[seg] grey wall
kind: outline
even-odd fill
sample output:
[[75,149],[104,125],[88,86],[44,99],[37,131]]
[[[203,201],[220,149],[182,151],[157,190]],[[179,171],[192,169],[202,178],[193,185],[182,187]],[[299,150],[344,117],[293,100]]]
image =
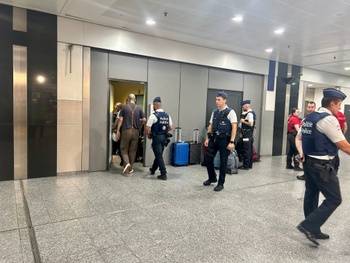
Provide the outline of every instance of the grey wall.
[[110,79],[128,80],[137,81],[142,81],[147,82],[147,67],[148,59],[139,57],[125,56],[117,54],[109,54],[109,62],[108,75]]
[[214,69],[210,69],[209,72],[209,88],[215,89],[226,90],[239,91],[243,91],[244,86],[243,84],[243,80],[244,74],[226,70]]
[[209,73],[209,69],[205,67],[183,64],[181,67],[181,90],[180,94],[179,117],[179,126],[183,128],[182,134],[183,140],[191,141],[193,136],[193,129],[199,129],[199,138],[202,138],[202,134],[205,126],[205,117],[206,107],[207,93]]
[[89,171],[99,171],[107,169],[108,159],[108,143],[109,141],[107,137],[108,123],[109,90],[108,75],[108,53],[96,50],[91,50],[91,64],[90,87],[90,126]]
[[[172,116],[174,128],[178,126],[182,127],[182,141],[192,140],[193,129],[200,129],[200,137],[202,139],[206,121],[207,95],[209,89],[213,89],[244,92],[244,98],[252,99],[252,107],[260,118],[263,83],[263,76],[247,74],[225,70],[216,69],[200,66],[155,59],[108,53],[108,51],[92,50],[91,55],[91,95],[90,154],[90,171],[107,170],[108,158],[107,148],[109,135],[108,128],[108,118],[109,92],[108,79],[116,79],[146,82],[146,115],[148,119],[153,99],[157,96],[162,97],[163,109]],[[151,166],[154,157],[151,147],[151,141],[146,139],[145,152],[145,166]],[[166,164],[170,164],[170,146],[164,151],[164,159]],[[259,149],[259,137],[255,146]],[[258,128],[261,123],[258,119]]]

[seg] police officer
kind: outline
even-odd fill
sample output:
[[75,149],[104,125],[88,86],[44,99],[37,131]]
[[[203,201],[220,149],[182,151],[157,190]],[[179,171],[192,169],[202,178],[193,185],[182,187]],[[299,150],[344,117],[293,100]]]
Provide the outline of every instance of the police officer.
[[254,111],[250,108],[250,100],[244,100],[241,104],[243,112],[247,112],[246,113],[245,115],[241,117],[240,121],[241,125],[240,129],[241,135],[242,154],[243,160],[243,165],[242,165],[237,168],[241,169],[248,170],[252,168],[253,160],[253,147],[254,137],[253,139],[255,125],[256,123],[256,115]]
[[[208,186],[212,183],[218,182],[217,186],[213,189],[216,191],[221,191],[224,187],[226,173],[227,167],[227,162],[230,152],[234,147],[234,142],[236,134],[237,124],[237,117],[235,111],[227,106],[226,104],[228,96],[223,90],[217,94],[216,99],[216,105],[218,108],[213,111],[210,118],[208,130],[207,137],[204,143],[207,148],[205,159],[206,165],[207,163],[208,180],[204,181],[202,185]],[[217,180],[217,175],[214,168],[214,158],[217,152],[218,150],[220,154],[220,167],[219,180]]]
[[[338,153],[338,148],[350,155],[350,145],[345,138],[335,117],[341,106],[342,101],[346,98],[345,94],[338,90],[333,88],[328,88],[323,90],[322,106],[318,111],[310,113],[304,120],[300,129],[296,137],[296,145],[300,155],[300,161],[304,163],[305,184],[304,209],[305,220],[300,223],[297,227],[300,232],[304,233],[309,240],[319,246],[317,239],[329,239],[329,235],[325,234],[321,232],[321,227],[335,210],[340,205],[342,201],[337,173],[334,167],[334,158]],[[325,198],[322,204],[318,207],[319,192],[321,192]]]
[[172,130],[172,121],[170,115],[165,112],[162,108],[161,99],[160,97],[156,97],[153,101],[153,105],[154,113],[150,115],[146,124],[145,128],[145,132],[148,139],[152,139],[152,147],[155,157],[152,167],[150,168],[150,172],[153,176],[158,167],[161,173],[157,178],[163,180],[167,180],[167,173],[165,165],[163,158],[163,153],[167,140],[167,135],[168,131]]

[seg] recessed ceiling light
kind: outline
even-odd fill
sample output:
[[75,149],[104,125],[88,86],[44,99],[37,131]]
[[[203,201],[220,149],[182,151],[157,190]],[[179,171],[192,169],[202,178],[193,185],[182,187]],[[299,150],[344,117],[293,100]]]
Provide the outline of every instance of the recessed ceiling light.
[[274,31],[274,33],[278,35],[280,35],[284,33],[284,29],[282,28],[280,28]]
[[40,75],[38,75],[36,79],[38,83],[42,83],[41,84],[45,82],[45,80],[46,80],[44,76]]
[[269,48],[264,50],[269,53],[270,53],[274,50],[271,48]]
[[239,15],[237,16],[236,16],[233,18],[231,19],[236,22],[241,22],[243,19],[243,17]]
[[348,71],[349,69],[350,71],[350,67],[345,67],[344,69]]
[[156,22],[152,19],[148,19],[146,22],[147,25],[154,25]]
[[313,84],[309,84],[306,86],[311,87],[313,86]]

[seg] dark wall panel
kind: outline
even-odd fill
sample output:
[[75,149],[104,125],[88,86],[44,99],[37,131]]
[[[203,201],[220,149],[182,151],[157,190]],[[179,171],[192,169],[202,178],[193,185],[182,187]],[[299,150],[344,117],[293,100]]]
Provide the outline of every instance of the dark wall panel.
[[273,156],[282,155],[283,128],[285,124],[284,114],[285,110],[286,89],[287,85],[282,79],[282,78],[287,76],[288,70],[288,64],[284,63],[279,63],[278,70],[278,75],[276,85],[276,91],[275,108],[273,138],[274,138],[273,145],[273,153],[272,151]]
[[[57,172],[57,20],[56,16],[28,10],[27,15],[28,65],[28,178],[55,176]],[[43,83],[39,83],[36,78],[40,75],[46,79]]]
[[298,106],[299,88],[299,81],[301,69],[301,67],[299,66],[292,65],[292,76],[296,77],[298,79],[295,81],[295,85],[291,85],[290,95],[289,112],[287,113],[291,113],[292,109],[293,108],[297,108]]
[[0,114],[0,180],[10,180],[14,179],[14,146],[13,123],[13,62],[12,39],[12,7],[0,4],[0,103],[1,107]]

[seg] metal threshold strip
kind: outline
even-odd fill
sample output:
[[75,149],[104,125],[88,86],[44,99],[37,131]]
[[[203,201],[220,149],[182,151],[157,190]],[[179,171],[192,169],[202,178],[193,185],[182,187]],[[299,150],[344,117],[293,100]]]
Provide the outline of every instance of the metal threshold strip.
[[27,201],[26,195],[23,183],[23,180],[20,180],[21,191],[22,195],[24,208],[27,225],[30,241],[33,255],[34,261],[36,263],[42,263],[39,250],[36,237],[34,228],[33,228],[31,219],[30,214],[29,207]]

